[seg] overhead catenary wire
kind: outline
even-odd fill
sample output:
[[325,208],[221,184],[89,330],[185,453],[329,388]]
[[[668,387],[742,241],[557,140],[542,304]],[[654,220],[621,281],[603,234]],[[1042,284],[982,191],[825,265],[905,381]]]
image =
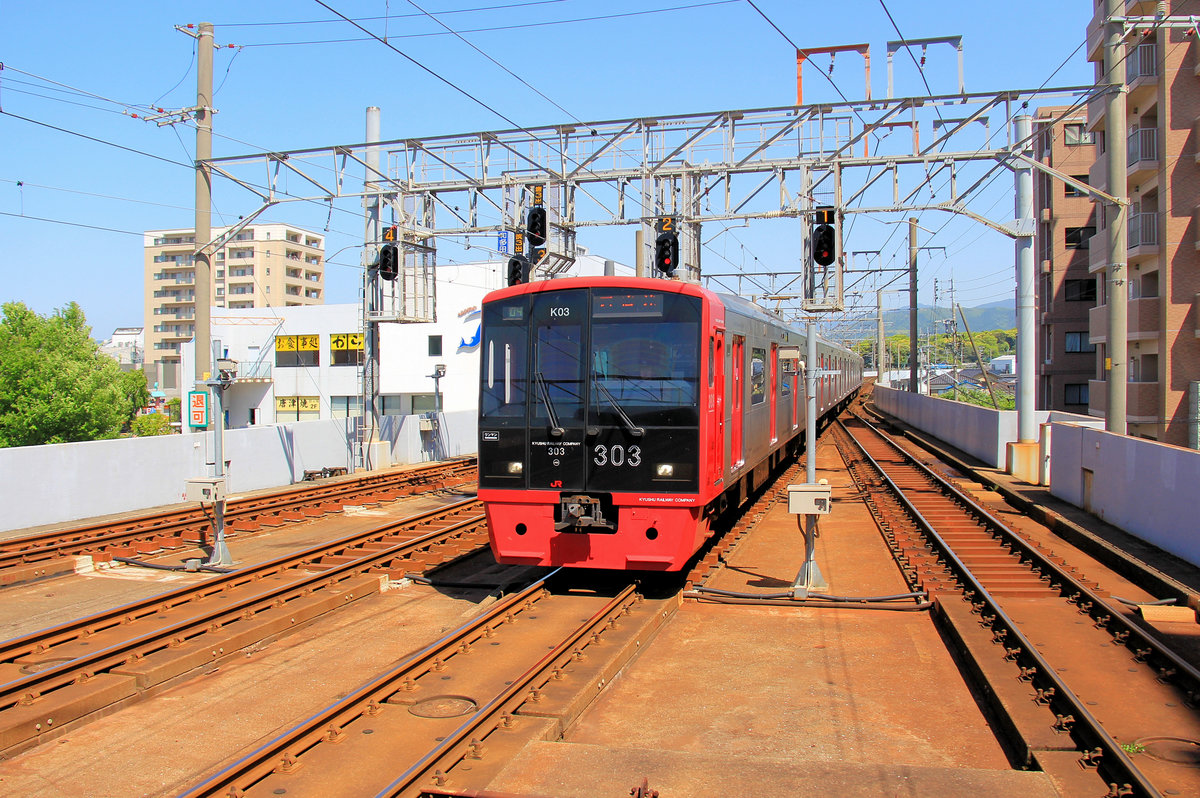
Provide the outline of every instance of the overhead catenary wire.
[[[532,22],[490,26],[463,30],[457,33],[490,33],[560,25],[603,21],[615,19],[691,10],[707,7],[732,4],[742,0],[708,0],[704,2],[693,3],[661,8],[582,17],[564,20]],[[377,40],[385,43],[397,39],[418,39],[453,35],[453,32],[439,31],[393,35],[381,38],[356,23],[356,19],[383,19],[382,17],[366,18],[342,18],[352,23],[368,34],[368,37],[343,38],[301,41],[268,42],[248,43],[242,46],[250,48],[303,46],[350,43]],[[436,12],[442,14],[448,12]]]
[[[489,6],[480,6],[462,9],[453,9],[437,12],[444,15],[483,12],[535,6],[560,4],[571,0],[527,0],[523,2],[507,3]],[[284,20],[264,22],[216,23],[216,27],[229,28],[243,28],[330,24],[340,24],[342,19],[326,19],[322,20]],[[409,13],[407,14],[390,14],[383,16],[356,17],[356,21],[367,22],[394,19],[421,17],[420,13]]]

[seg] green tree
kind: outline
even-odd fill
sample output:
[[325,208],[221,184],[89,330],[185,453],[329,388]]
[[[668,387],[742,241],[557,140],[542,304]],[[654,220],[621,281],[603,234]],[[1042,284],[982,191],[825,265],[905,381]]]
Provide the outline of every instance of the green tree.
[[155,436],[172,434],[172,430],[168,416],[162,413],[151,413],[143,415],[137,415],[130,424],[132,434],[137,437]]
[[[957,397],[957,401],[982,406],[989,408],[994,408],[991,396],[987,390],[967,389],[960,388]],[[1015,397],[999,391],[996,396],[997,410],[1016,410]],[[950,394],[941,398],[953,400]]]
[[73,302],[44,318],[20,303],[4,303],[0,320],[0,447],[19,446],[115,438],[148,397],[142,372],[121,372],[116,362],[100,353],[80,307]]

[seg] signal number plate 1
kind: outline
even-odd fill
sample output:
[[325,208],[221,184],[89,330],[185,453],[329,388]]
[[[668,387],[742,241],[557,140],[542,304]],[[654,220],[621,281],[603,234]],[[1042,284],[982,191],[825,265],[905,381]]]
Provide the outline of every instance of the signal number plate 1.
[[619,444],[610,446],[602,444],[594,446],[593,455],[593,461],[596,465],[601,467],[610,465],[618,467],[625,466],[636,468],[641,464],[642,460],[640,446],[632,445],[627,448]]

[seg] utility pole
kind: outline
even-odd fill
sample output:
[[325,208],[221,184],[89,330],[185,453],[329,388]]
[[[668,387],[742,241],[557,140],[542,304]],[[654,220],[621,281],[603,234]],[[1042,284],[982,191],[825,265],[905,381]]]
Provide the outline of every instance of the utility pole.
[[918,364],[918,299],[917,276],[917,256],[918,252],[917,237],[917,227],[918,219],[914,217],[909,217],[909,264],[910,298],[909,308],[910,312],[909,325],[910,347],[910,391],[919,393]]
[[211,238],[211,171],[206,162],[212,157],[212,86],[214,41],[212,23],[201,22],[196,36],[198,57],[197,80],[197,96],[194,120],[196,125],[195,206],[194,217],[195,252],[194,257],[195,291],[194,351],[194,380],[198,384],[204,381],[211,367],[208,355],[211,350],[211,315],[212,293],[211,253],[205,248]]
[[1106,343],[1108,366],[1106,378],[1106,431],[1124,435],[1127,431],[1127,295],[1127,200],[1126,103],[1127,93],[1123,38],[1124,24],[1116,20],[1125,14],[1125,0],[1106,0],[1104,59],[1109,87],[1106,103],[1106,161],[1109,193],[1117,201],[1106,206],[1108,257],[1106,293],[1108,329]]
[[[1037,333],[1033,241],[1033,170],[1031,166],[1018,164],[1014,167],[1015,193],[1015,218],[1021,235],[1014,239],[1017,276],[1016,300],[1017,310],[1017,381],[1018,443],[1029,444],[1038,441],[1038,424],[1035,416],[1036,386],[1035,341]],[[1031,134],[1032,128],[1030,115],[1022,114],[1014,119],[1014,135],[1022,151],[1032,150]],[[1122,140],[1111,145],[1122,148],[1126,145]],[[1118,178],[1124,180],[1124,166]],[[1118,134],[1123,137],[1123,126]]]
[[877,368],[877,383],[885,386],[889,384],[886,372],[886,343],[882,299],[883,293],[882,289],[877,289]]

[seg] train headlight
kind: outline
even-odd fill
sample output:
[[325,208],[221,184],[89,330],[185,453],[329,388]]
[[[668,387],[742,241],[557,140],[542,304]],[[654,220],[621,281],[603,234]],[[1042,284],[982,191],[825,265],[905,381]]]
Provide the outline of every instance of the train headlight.
[[656,467],[656,476],[663,478],[670,478],[674,476],[674,464],[658,464]]
[[507,468],[508,473],[514,475],[523,474],[523,462],[515,461],[508,463]]

